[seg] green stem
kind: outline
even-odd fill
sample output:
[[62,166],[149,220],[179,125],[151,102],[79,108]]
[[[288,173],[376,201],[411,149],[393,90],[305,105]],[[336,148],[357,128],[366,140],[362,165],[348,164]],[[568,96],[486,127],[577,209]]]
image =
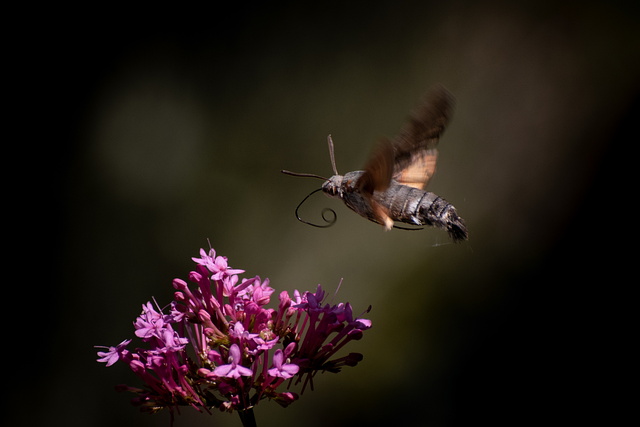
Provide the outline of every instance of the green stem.
[[253,412],[253,408],[250,408],[246,410],[242,410],[238,411],[238,413],[241,419],[242,425],[245,427],[257,427],[255,417]]

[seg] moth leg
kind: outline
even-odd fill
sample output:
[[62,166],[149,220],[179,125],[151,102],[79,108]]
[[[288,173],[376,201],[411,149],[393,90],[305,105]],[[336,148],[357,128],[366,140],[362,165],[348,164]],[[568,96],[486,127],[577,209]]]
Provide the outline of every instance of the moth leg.
[[413,223],[418,226],[423,225],[419,219],[415,216],[411,216],[410,218]]

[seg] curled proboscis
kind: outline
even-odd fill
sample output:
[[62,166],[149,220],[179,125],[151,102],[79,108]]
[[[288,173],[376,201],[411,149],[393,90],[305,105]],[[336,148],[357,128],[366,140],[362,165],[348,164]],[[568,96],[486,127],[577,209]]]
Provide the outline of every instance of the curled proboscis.
[[[299,221],[314,227],[323,228],[327,228],[331,226],[336,222],[337,218],[335,211],[329,208],[323,209],[321,213],[322,218],[327,224],[323,225],[315,224],[304,220],[299,217],[298,211],[301,205],[312,195],[317,192],[322,190],[322,188],[318,188],[320,189],[315,190],[303,199],[298,206],[295,211],[296,217]],[[333,215],[333,219],[327,219],[325,215],[327,212],[331,212]]]

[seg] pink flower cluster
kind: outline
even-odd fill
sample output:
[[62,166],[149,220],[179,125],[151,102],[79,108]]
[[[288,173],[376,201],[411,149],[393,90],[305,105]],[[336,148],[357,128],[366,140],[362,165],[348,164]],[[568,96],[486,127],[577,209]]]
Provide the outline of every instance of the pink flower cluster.
[[320,371],[339,372],[343,366],[355,366],[362,358],[361,354],[351,353],[344,357],[332,358],[348,341],[361,339],[364,330],[371,328],[371,320],[354,318],[350,304],[323,305],[326,295],[319,284],[315,293],[295,291],[292,299],[286,291],[280,292],[278,309],[265,308],[274,290],[269,285],[269,280],[256,277],[239,281],[238,275],[245,271],[229,268],[226,257],[218,256],[212,248],[208,253],[201,249],[201,258],[192,258],[198,265],[189,275],[189,281],[197,285],[192,289],[184,280],[176,279],[172,283],[176,291],[167,314],[147,303],[134,323],[135,333],[148,347],[130,351],[125,348],[132,340],[125,340],[117,346],[98,352],[99,360],[109,366],[119,360],[124,361],[145,383],[144,389],[118,385],[117,390],[134,392],[138,396],[131,401],[145,411],[153,413],[167,407],[172,412],[181,406],[190,405],[198,410],[214,408],[230,412],[237,410],[243,415],[265,398],[274,400],[285,407],[298,399],[298,394],[288,390],[302,381],[302,393],[308,384],[313,390],[313,376]]

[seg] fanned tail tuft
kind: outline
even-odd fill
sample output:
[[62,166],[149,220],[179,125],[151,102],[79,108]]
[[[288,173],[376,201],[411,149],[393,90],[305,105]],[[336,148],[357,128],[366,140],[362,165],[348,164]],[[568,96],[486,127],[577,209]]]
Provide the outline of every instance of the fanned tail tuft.
[[446,225],[446,229],[450,237],[453,239],[454,243],[460,243],[463,241],[468,239],[468,233],[463,219],[458,216],[454,208],[450,204],[450,206],[446,213],[442,219]]

